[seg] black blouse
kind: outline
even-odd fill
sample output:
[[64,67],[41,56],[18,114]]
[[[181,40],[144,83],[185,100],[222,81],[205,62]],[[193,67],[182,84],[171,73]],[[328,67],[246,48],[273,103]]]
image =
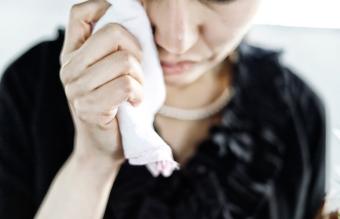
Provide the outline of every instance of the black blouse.
[[[117,219],[235,219],[251,218],[272,219],[311,219],[321,205],[325,189],[325,121],[323,104],[311,88],[282,63],[280,57],[281,52],[258,47],[242,42],[238,47],[239,59],[234,65],[233,86],[235,93],[233,97],[223,110],[222,122],[210,127],[208,137],[199,144],[196,153],[185,166],[168,178],[161,177],[153,178],[144,166],[130,166],[127,161],[122,166],[111,191],[104,218]],[[67,101],[59,75],[59,54],[63,43],[64,31],[59,29],[58,37],[54,40],[42,42],[27,51],[7,68],[0,83],[0,218],[32,218],[42,201],[55,175],[70,154],[73,147],[74,129]]]

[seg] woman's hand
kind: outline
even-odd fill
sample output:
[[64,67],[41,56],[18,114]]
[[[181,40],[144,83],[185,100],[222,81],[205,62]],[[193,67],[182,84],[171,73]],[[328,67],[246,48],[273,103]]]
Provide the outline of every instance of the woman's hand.
[[93,24],[101,18],[110,5],[105,0],[93,0],[83,2],[72,7],[70,17],[60,58],[62,67],[60,71],[60,78],[63,84],[75,127],[76,132],[74,150],[55,177],[35,217],[39,218],[103,218],[110,192],[121,165],[124,161],[119,130],[116,115],[118,105],[127,100],[132,103],[139,103],[142,99],[142,86],[143,80],[139,62],[141,58],[141,50],[135,38],[130,35],[123,27],[117,24],[109,24],[92,35]]
[[105,13],[110,6],[109,3],[103,0],[93,0],[72,6],[69,23],[66,33],[63,48],[60,57],[62,67],[60,71],[60,78],[63,84],[68,101],[76,131],[74,154],[82,158],[97,156],[112,157],[115,163],[120,164],[124,161],[121,143],[120,133],[116,116],[117,108],[122,102],[127,101],[134,105],[139,104],[142,100],[142,89],[143,79],[142,70],[140,64],[142,57],[142,53],[141,48],[136,38],[120,25],[116,23],[110,23],[92,34],[93,26]]

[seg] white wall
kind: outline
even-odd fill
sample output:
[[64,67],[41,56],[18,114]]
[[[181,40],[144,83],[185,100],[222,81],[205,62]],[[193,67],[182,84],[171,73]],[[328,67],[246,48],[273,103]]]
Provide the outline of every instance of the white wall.
[[[336,159],[340,152],[340,141],[336,140],[331,131],[335,129],[340,129],[340,101],[338,96],[340,92],[340,26],[339,0],[263,0],[264,3],[256,20],[257,24],[273,24],[281,26],[256,26],[251,32],[249,37],[251,41],[272,47],[284,48],[286,52],[284,56],[287,63],[297,70],[299,74],[312,84],[325,100],[329,114],[329,141],[330,145],[329,160],[340,165],[340,159]],[[0,0],[0,76],[9,63],[32,45],[42,40],[49,39],[55,36],[57,26],[63,25],[67,22],[69,6],[76,0],[25,0],[17,1],[9,0]],[[324,29],[302,28],[304,27],[325,27],[334,29]],[[294,28],[282,27],[282,25],[295,26],[300,26],[301,28]]]
[[263,1],[260,12],[258,15],[257,23],[263,24],[267,24],[285,26],[309,27],[320,28],[340,28],[340,1],[338,0],[270,0],[261,0]]

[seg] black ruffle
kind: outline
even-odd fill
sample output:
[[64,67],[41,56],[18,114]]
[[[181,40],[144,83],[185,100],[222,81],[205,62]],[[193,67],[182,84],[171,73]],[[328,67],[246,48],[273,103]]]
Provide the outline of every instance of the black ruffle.
[[[293,142],[289,137],[292,123],[292,119],[285,100],[281,95],[286,85],[280,74],[273,74],[280,72],[279,57],[279,52],[261,50],[242,43],[238,48],[239,57],[238,61],[234,66],[234,79],[233,84],[234,96],[223,110],[222,123],[212,126],[209,130],[209,136],[200,143],[195,154],[180,171],[176,171],[170,178],[159,177],[154,179],[144,168],[130,166],[125,163],[117,180],[119,184],[114,186],[112,197],[118,195],[117,201],[112,204],[117,219],[129,218],[148,219],[168,218],[185,219],[222,219],[245,218],[270,218],[274,207],[268,204],[274,195],[275,189],[275,181],[283,167],[287,145]],[[137,182],[125,185],[125,178],[132,177],[138,178]],[[135,173],[131,172],[132,168]]]

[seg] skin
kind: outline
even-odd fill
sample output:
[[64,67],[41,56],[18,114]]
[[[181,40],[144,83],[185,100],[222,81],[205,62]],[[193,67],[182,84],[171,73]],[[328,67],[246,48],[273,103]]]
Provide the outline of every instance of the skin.
[[[167,87],[167,97],[165,103],[167,105],[188,109],[201,107],[209,104],[221,93],[224,88],[230,84],[231,77],[231,71],[230,66],[226,64],[225,60],[238,44],[250,27],[260,4],[259,0],[239,0],[220,3],[206,0],[202,1],[178,0],[161,1],[155,0],[144,0],[142,2],[146,10],[150,20],[154,28],[154,36],[158,49],[160,60],[190,60],[199,61],[193,68],[180,75],[165,75],[165,80]],[[198,142],[206,137],[207,131],[209,127],[213,123],[218,122],[218,117],[214,117],[207,119],[193,122],[189,121],[181,121],[162,117],[158,115],[156,118],[156,124],[160,129],[164,139],[170,144],[180,164],[185,164],[189,157],[193,155]],[[168,21],[171,16],[171,22]]]
[[[108,24],[95,33],[91,32],[94,23],[102,17],[110,6],[105,0],[91,0],[74,5],[71,10],[63,47],[60,57],[60,79],[64,87],[75,128],[74,150],[58,172],[36,214],[35,218],[102,218],[105,210],[109,194],[124,159],[116,114],[119,104],[127,100],[135,106],[143,100],[143,76],[140,64],[142,57],[141,47],[135,37],[118,24]],[[230,85],[231,75],[230,66],[223,61],[232,52],[249,28],[261,0],[238,0],[228,3],[214,3],[207,0],[141,0],[155,31],[155,39],[161,60],[193,60],[200,61],[195,67],[181,75],[165,77],[167,92],[166,104],[183,108],[193,108],[206,105],[216,98],[225,87]],[[195,143],[206,134],[206,128],[218,118],[214,117],[205,120],[193,122],[177,121],[156,116],[156,123],[161,128],[162,137],[169,141],[180,163],[184,164],[185,160],[193,153]]]

